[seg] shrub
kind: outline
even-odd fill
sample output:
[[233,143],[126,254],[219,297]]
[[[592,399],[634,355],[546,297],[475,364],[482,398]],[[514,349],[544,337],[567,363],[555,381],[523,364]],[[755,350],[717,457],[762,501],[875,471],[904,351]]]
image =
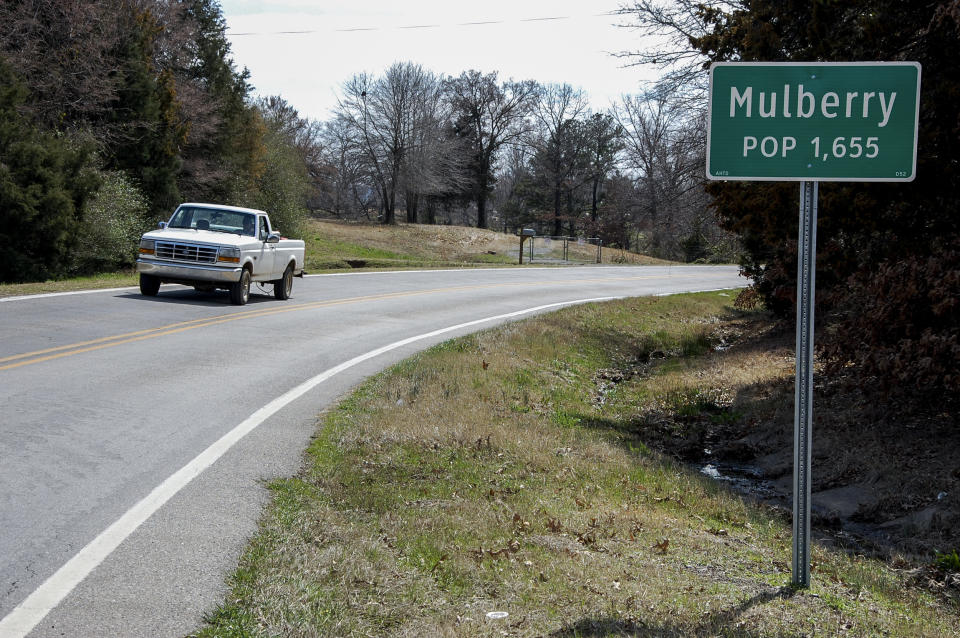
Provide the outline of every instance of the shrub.
[[839,372],[852,362],[860,376],[874,377],[883,391],[900,390],[915,396],[955,396],[960,389],[960,240],[955,238],[947,244],[938,246],[932,255],[906,255],[898,259],[883,262],[874,270],[863,269],[849,278],[842,303],[843,311],[838,322],[825,334],[823,352],[828,363],[828,371]]
[[87,274],[115,270],[132,266],[136,257],[138,239],[142,233],[149,229],[150,224],[146,220],[149,206],[147,200],[141,192],[123,172],[117,171],[100,172],[102,182],[100,188],[85,208],[79,239],[72,268],[75,273]]

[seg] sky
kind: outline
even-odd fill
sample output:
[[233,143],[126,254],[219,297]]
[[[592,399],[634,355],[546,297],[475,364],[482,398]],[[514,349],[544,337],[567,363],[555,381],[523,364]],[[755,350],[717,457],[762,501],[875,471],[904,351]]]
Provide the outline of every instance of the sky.
[[639,67],[626,67],[627,61],[613,57],[610,53],[639,48],[639,35],[632,29],[614,26],[625,18],[609,14],[620,7],[622,0],[486,0],[482,3],[453,0],[220,0],[236,68],[249,68],[255,95],[280,95],[304,116],[317,120],[328,120],[344,82],[360,71],[380,75],[394,62],[414,62],[444,77],[472,69],[486,73],[497,71],[500,81],[533,79],[542,83],[568,83],[587,92],[595,111],[605,110],[622,95],[639,93],[642,82],[653,80],[653,72]]

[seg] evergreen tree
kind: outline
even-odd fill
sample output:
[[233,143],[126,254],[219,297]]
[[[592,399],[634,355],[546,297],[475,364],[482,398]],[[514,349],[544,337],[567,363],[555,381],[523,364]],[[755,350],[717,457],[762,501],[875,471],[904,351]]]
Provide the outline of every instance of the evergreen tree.
[[62,274],[69,265],[85,201],[96,188],[96,179],[88,164],[91,155],[89,146],[71,143],[65,138],[38,131],[17,109],[28,99],[28,92],[5,59],[0,58],[0,246],[0,282],[17,282],[41,279]]
[[[960,70],[951,53],[960,43],[960,18],[955,1],[856,0],[849,2],[785,0],[746,0],[741,9],[727,13],[700,5],[701,16],[712,29],[693,43],[712,60],[789,61],[910,60],[922,63],[917,177],[914,182],[893,184],[824,183],[820,190],[817,267],[816,271],[818,315],[829,322],[819,339],[834,371],[851,371],[912,392],[939,393],[960,390],[960,252],[960,205],[955,197],[960,187],[960,151],[956,102],[960,89]],[[716,183],[710,186],[721,221],[741,236],[748,255],[743,266],[769,307],[782,316],[790,316],[795,305],[797,186],[768,183]]]
[[155,69],[152,60],[155,40],[162,28],[150,11],[126,7],[127,13],[120,16],[128,22],[115,53],[119,65],[116,71],[118,90],[109,115],[116,137],[109,160],[110,167],[123,170],[137,179],[150,204],[150,212],[164,217],[179,201],[177,178],[180,168],[179,146],[185,141],[186,131],[181,122],[173,77],[169,71]]

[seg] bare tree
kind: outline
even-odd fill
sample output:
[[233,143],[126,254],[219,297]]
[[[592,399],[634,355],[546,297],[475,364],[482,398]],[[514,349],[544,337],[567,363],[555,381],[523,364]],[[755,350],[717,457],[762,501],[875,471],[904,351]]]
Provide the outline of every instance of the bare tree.
[[296,109],[280,96],[270,96],[256,101],[255,105],[272,125],[287,144],[296,150],[302,161],[310,182],[310,192],[307,197],[308,203],[318,200],[321,192],[324,188],[328,178],[323,151],[322,133],[323,129],[322,123],[301,117]]
[[98,118],[117,94],[117,59],[113,51],[121,37],[120,0],[114,0],[98,3],[81,0],[20,0],[0,2],[0,54],[7,58],[31,89],[31,99],[26,107],[37,122],[48,128],[59,128],[65,124],[87,123]]
[[470,70],[455,78],[449,78],[445,83],[445,91],[452,108],[457,128],[469,146],[474,193],[477,211],[477,227],[488,228],[487,204],[492,184],[497,153],[503,146],[518,141],[526,131],[524,119],[530,108],[537,93],[537,85],[533,82],[505,82],[498,85],[496,72],[484,75],[475,70]]
[[618,26],[635,30],[639,33],[643,47],[636,50],[619,52],[614,55],[627,61],[628,65],[653,65],[659,70],[658,86],[693,106],[702,102],[705,94],[707,77],[705,70],[708,59],[694,42],[710,32],[711,19],[721,12],[728,13],[745,7],[747,0],[634,0],[622,4],[617,13],[628,20]]
[[404,189],[407,221],[412,223],[420,221],[419,212],[421,204],[427,204],[427,222],[435,223],[436,203],[466,189],[468,179],[465,173],[464,160],[466,153],[463,141],[456,136],[450,123],[450,108],[443,96],[443,83],[430,73],[413,96],[409,132],[409,150],[403,164],[402,178]]
[[419,148],[430,135],[425,133],[425,127],[436,125],[430,116],[435,110],[439,97],[438,81],[435,76],[418,65],[409,62],[393,64],[380,79],[367,74],[358,74],[343,85],[343,94],[338,107],[338,114],[354,130],[360,151],[380,194],[383,222],[389,224],[396,223],[397,194],[401,191],[403,179],[412,184],[417,172],[409,162],[419,154]]
[[377,203],[376,191],[366,165],[363,159],[362,142],[357,136],[357,131],[342,116],[337,116],[325,123],[323,131],[323,156],[321,173],[324,181],[318,206],[339,217],[346,216],[362,216],[368,220],[370,208]]
[[656,92],[642,97],[625,96],[614,113],[624,132],[625,151],[628,165],[635,175],[643,202],[642,208],[650,233],[650,250],[663,256],[676,257],[681,236],[689,229],[691,216],[706,213],[706,198],[703,192],[703,164],[702,123],[691,121],[677,115],[675,103],[664,92]]

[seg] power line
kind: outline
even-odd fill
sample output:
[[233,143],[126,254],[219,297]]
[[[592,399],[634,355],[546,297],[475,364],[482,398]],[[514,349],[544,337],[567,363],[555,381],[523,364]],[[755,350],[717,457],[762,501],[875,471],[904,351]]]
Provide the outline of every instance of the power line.
[[525,23],[569,20],[580,17],[607,17],[621,14],[617,11],[612,11],[579,16],[546,16],[509,20],[495,20],[475,21],[445,24],[417,24],[392,27],[356,27],[328,29],[234,32],[228,31],[231,36],[287,35],[305,35],[330,32],[345,33],[396,30],[433,29],[444,29],[452,27],[469,27],[495,25],[513,23]]

